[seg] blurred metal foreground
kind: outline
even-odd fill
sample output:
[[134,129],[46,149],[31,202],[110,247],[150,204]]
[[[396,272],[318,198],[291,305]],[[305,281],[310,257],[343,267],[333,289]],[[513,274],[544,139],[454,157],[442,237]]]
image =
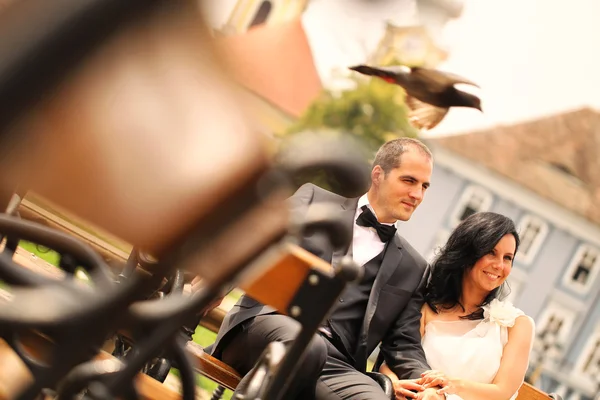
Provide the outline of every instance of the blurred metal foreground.
[[[221,267],[217,281],[193,303],[200,310],[239,266],[285,232],[286,220],[282,202],[260,207],[261,197],[255,184],[269,165],[261,136],[252,131],[194,1],[54,1],[18,0],[0,13],[0,96],[3,112],[0,121],[0,186],[4,194],[23,187],[165,261],[157,271],[157,279],[195,249],[193,245],[210,236],[216,237],[231,220],[259,206],[239,223],[250,226],[265,206],[271,218],[262,223],[267,230],[246,248],[231,255],[228,263],[210,256],[207,263],[196,264],[200,275],[215,276],[212,270]],[[35,383],[9,351],[2,368],[12,372],[2,376],[2,398],[34,399],[42,387],[52,387],[74,366],[90,358],[108,333],[129,319],[125,307],[137,299],[147,277],[138,277],[120,289],[99,278],[91,294],[67,281],[57,285],[14,269],[9,259],[3,259],[3,278],[16,286],[8,303],[2,306],[0,333],[34,373]],[[5,218],[2,233],[60,248],[62,254],[79,254],[74,262],[98,269],[99,259],[88,258],[66,239]],[[189,304],[177,303],[171,328],[157,332],[140,347],[147,353],[128,366],[117,378],[128,386],[140,365],[158,347],[166,345],[185,315],[195,310]],[[75,382],[85,382],[85,371],[72,371],[78,378],[60,389],[73,392]],[[32,331],[37,338],[34,353],[22,350]],[[111,389],[124,386],[120,382],[110,382]],[[274,202],[280,195],[263,193]]]
[[[296,147],[275,168],[269,163],[262,138],[252,130],[195,5],[184,1],[130,2],[127,6],[157,5],[139,18],[124,19],[117,29],[100,30],[111,17],[118,17],[119,3],[112,0],[86,0],[63,14],[59,8],[41,9],[37,0],[24,0],[1,17],[19,15],[22,25],[13,25],[19,41],[9,34],[0,37],[0,54],[14,44],[23,45],[24,52],[0,67],[0,95],[24,86],[10,119],[0,120],[2,144],[0,186],[8,193],[16,187],[33,192],[142,250],[145,272],[117,284],[101,257],[70,236],[7,214],[0,215],[0,231],[12,244],[24,239],[58,251],[61,265],[68,272],[82,266],[90,276],[91,287],[68,278],[57,281],[18,267],[8,246],[0,254],[0,276],[12,289],[0,308],[0,335],[11,348],[5,358],[15,375],[0,377],[2,397],[34,400],[48,387],[62,399],[78,398],[82,390],[89,399],[147,398],[133,383],[140,369],[162,349],[170,350],[181,372],[184,399],[194,399],[193,367],[177,330],[190,316],[201,311],[226,288],[267,276],[268,283],[256,284],[257,298],[269,292],[280,273],[265,274],[275,266],[289,267],[286,260],[289,222],[283,199],[291,193],[290,177],[307,168],[326,168],[355,193],[364,193],[369,174],[345,146],[316,144]],[[311,308],[311,297],[295,293],[313,267],[311,261],[290,290],[281,292],[276,299],[265,297],[265,303],[289,309],[317,310],[299,315],[305,329],[273,375],[273,381],[257,381],[255,386],[268,398],[279,399],[305,346],[329,307]],[[173,296],[157,301],[148,301],[147,291],[157,287],[165,276],[176,268],[191,271],[203,277],[203,287],[191,297]],[[138,332],[135,349],[122,362],[97,360],[102,343],[119,329]],[[33,79],[34,63],[53,53],[44,47],[50,37],[69,48],[59,57],[50,58],[60,81]],[[336,289],[319,291],[327,297],[323,303],[331,305],[347,280],[357,275],[350,264],[335,273],[326,267],[320,279]],[[318,231],[339,225],[339,221],[327,221],[332,212],[304,221]],[[337,229],[322,237],[336,247],[347,245]],[[91,6],[107,6],[111,13],[88,13]],[[77,41],[96,31],[76,46],[68,46],[69,41]],[[65,0],[54,4],[73,6]]]
[[[188,232],[193,225],[239,188],[241,183],[255,179],[268,165],[263,138],[250,128],[233,86],[213,44],[195,1],[142,1],[150,11],[139,13],[143,18],[131,19],[116,32],[104,36],[105,42],[75,66],[63,81],[2,133],[2,148],[0,186],[9,188],[20,185],[136,246],[158,256]],[[40,19],[33,6],[51,3],[31,0],[18,0],[23,4],[33,5],[27,12]],[[64,8],[72,3],[103,3],[99,1],[76,2],[59,1]],[[4,46],[16,44],[10,38],[0,37]],[[10,6],[0,16],[9,15]],[[45,71],[40,64],[39,74]]]

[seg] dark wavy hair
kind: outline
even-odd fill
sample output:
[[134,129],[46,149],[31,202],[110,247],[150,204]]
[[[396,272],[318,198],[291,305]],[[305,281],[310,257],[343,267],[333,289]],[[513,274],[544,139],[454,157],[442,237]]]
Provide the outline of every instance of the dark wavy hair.
[[[462,294],[462,286],[464,274],[471,270],[479,259],[493,250],[498,242],[507,234],[512,234],[516,240],[515,257],[520,243],[519,236],[512,220],[500,214],[489,212],[481,212],[469,216],[458,225],[452,233],[433,263],[431,277],[425,289],[424,299],[434,312],[438,313],[439,309],[448,310],[459,306],[465,311],[464,305],[460,301]],[[501,293],[504,284],[489,293],[483,303],[479,305],[480,309],[462,318],[473,320],[483,318],[483,312],[481,307],[489,303]]]

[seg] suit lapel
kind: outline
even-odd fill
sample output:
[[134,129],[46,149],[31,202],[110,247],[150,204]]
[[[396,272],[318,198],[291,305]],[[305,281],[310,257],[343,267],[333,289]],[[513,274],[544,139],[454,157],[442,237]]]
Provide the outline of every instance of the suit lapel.
[[[359,198],[351,198],[346,200],[340,204],[341,210],[340,212],[341,218],[349,229],[353,232],[354,224],[354,215],[355,217],[358,202]],[[336,265],[340,260],[340,259],[351,251],[352,243],[353,242],[349,242],[349,247],[341,249],[335,250],[332,255],[331,260],[331,265]]]
[[[343,256],[347,254],[351,247],[335,250],[333,253],[329,250],[324,249],[318,241],[315,241],[311,235],[302,237],[301,246],[322,259],[334,265],[336,265]],[[342,199],[340,203],[338,203],[340,208],[340,215],[344,224],[353,232],[354,218],[358,202],[358,198],[351,198],[349,199]],[[335,199],[339,201],[339,196]],[[324,202],[331,199],[325,199]]]
[[[384,256],[379,270],[372,288],[370,294],[363,322],[360,339],[357,348],[356,360],[366,360],[366,351],[368,335],[371,322],[378,308],[379,296],[382,288],[390,279],[400,264],[402,256],[400,239],[396,234],[391,242],[386,246]],[[358,351],[364,352],[365,354],[358,354]]]

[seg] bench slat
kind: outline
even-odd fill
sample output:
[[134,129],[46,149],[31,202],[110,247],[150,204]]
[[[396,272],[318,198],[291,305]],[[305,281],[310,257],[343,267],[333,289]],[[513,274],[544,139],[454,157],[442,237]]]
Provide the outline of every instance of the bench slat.
[[232,368],[228,365],[206,353],[201,346],[193,342],[188,342],[186,347],[188,352],[193,355],[196,365],[196,371],[232,391],[234,391],[242,377]]
[[266,264],[273,266],[265,270],[256,280],[249,282],[242,282],[240,286],[249,296],[264,304],[270,305],[282,313],[287,314],[287,310],[298,289],[302,285],[311,269],[317,269],[323,272],[333,275],[333,269],[330,264],[295,244],[286,243],[278,246],[270,251],[265,257],[270,259]]
[[539,389],[533,386],[528,383],[524,383],[519,390],[518,396],[516,400],[551,400],[550,396]]

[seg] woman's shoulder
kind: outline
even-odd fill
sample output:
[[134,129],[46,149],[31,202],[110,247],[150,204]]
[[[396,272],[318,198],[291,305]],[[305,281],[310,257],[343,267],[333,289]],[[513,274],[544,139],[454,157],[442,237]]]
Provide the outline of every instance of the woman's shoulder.
[[500,335],[503,346],[513,340],[521,342],[526,346],[531,346],[535,332],[535,326],[534,321],[531,317],[527,315],[521,310],[508,301],[502,301],[495,299],[484,307],[484,320],[493,325],[498,325],[500,328]]
[[435,315],[435,313],[431,308],[427,302],[424,302],[421,308],[420,333],[421,331],[421,333],[422,338],[425,334],[425,328],[427,324],[427,323],[431,321],[431,317]]
[[516,319],[515,323],[515,327],[523,327],[520,329],[526,329],[529,331],[534,331],[535,329],[535,322],[533,318],[523,313],[519,316]]
[[505,344],[509,342],[513,342],[517,345],[524,346],[521,348],[531,350],[535,337],[535,324],[533,318],[524,314],[517,317],[514,325],[506,329],[505,338],[506,336]]
[[431,308],[427,302],[424,302],[421,308],[422,319],[427,323],[430,318],[430,317],[436,314],[434,310]]
[[518,321],[526,320],[529,322],[519,322],[519,325],[533,323],[533,319],[525,314],[523,311],[516,307],[509,301],[503,301],[495,299],[483,307],[484,313],[484,319],[492,323],[498,324],[503,327],[512,328]]

